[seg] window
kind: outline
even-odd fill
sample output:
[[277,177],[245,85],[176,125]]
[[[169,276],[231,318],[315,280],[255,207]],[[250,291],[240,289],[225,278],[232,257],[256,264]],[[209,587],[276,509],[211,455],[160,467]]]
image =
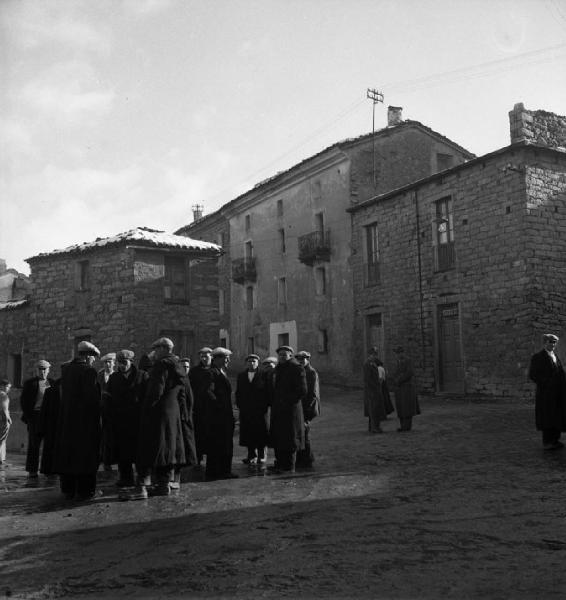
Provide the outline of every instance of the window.
[[190,356],[195,350],[195,337],[193,331],[175,330],[161,329],[158,337],[166,337],[172,340],[174,344],[173,353],[179,357]]
[[75,289],[78,291],[85,291],[89,289],[90,283],[90,265],[88,260],[85,260],[75,263]]
[[251,227],[251,217],[249,214],[245,216],[245,231],[248,232],[250,231]]
[[328,337],[326,329],[319,329],[317,337],[317,349],[319,353],[328,353]]
[[246,306],[247,310],[253,310],[254,306],[254,290],[253,286],[247,286],[246,289]]
[[226,239],[226,235],[225,232],[219,232],[217,235],[217,244],[223,247],[225,246]]
[[453,209],[453,202],[450,196],[439,200],[435,203],[434,236],[433,240],[436,247],[435,256],[435,266],[437,271],[444,271],[454,268],[455,264],[454,232]]
[[244,254],[246,259],[250,259],[253,258],[253,243],[250,239],[250,241],[245,242],[244,250]]
[[437,167],[437,171],[441,171],[449,169],[453,166],[454,158],[451,154],[436,153]]
[[225,294],[224,290],[220,289],[219,292],[219,315],[223,315],[225,312]]
[[312,191],[312,196],[314,200],[320,200],[322,196],[321,184],[321,180],[317,180],[313,182]]
[[18,388],[22,387],[22,354],[11,354],[6,358],[8,358],[7,365],[7,378],[12,384],[13,388]]
[[220,347],[227,348],[227,338],[225,337],[220,337]]
[[281,217],[282,215],[283,217],[283,200],[279,199],[278,201],[277,199],[277,216]]
[[380,277],[379,248],[377,223],[372,223],[364,228],[365,232],[365,277],[366,285],[369,286],[380,284]]
[[247,338],[247,354],[254,354],[255,352],[255,340],[253,336]]
[[287,305],[287,290],[286,279],[287,278],[283,277],[278,279],[278,305]]
[[164,298],[166,302],[173,303],[189,303],[189,270],[187,262],[184,257],[174,257],[166,256],[164,262],[165,267],[164,286]]
[[315,214],[315,217],[316,231],[323,233],[324,231],[324,216],[322,212],[320,212]]
[[326,271],[324,267],[317,267],[314,272],[315,280],[315,291],[316,295],[326,295]]
[[280,249],[281,252],[284,253],[286,252],[286,248],[285,231],[284,229],[279,229]]
[[278,334],[278,347],[287,345],[288,347],[289,343],[289,333],[280,333],[282,334]]

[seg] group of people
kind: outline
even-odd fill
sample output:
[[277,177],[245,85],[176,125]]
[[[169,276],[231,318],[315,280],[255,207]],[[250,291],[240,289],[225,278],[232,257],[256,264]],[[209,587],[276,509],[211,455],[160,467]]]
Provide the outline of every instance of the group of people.
[[399,422],[398,432],[406,432],[412,430],[412,420],[414,416],[420,414],[420,409],[412,364],[401,345],[394,348],[397,359],[395,369],[391,375],[387,374],[383,363],[380,359],[378,350],[375,346],[369,349],[368,356],[363,366],[364,386],[364,416],[368,417],[368,429],[371,434],[384,433],[381,424],[394,410],[389,388],[390,384],[394,387],[395,405]]
[[[119,497],[124,500],[146,499],[150,495],[167,495],[180,488],[182,467],[199,466],[206,456],[205,476],[208,480],[238,477],[232,471],[235,420],[232,401],[232,384],[227,372],[232,352],[224,347],[199,349],[199,364],[191,367],[190,359],[175,356],[173,340],[163,337],[154,342],[150,353],[141,357],[136,367],[134,351],[127,349],[102,356],[103,368],[98,371],[93,366],[101,352],[90,341],[78,343],[76,357],[61,366],[61,377],[55,381],[49,375],[51,364],[43,359],[36,363],[36,376],[25,381],[21,395],[22,418],[28,429],[26,468],[30,479],[38,478],[38,471],[48,476],[59,476],[61,490],[67,499],[88,500],[96,495],[97,473],[102,462],[106,471],[117,465]],[[270,472],[284,473],[313,466],[314,457],[310,440],[310,423],[320,412],[319,376],[310,363],[311,355],[305,351],[295,354],[290,346],[280,346],[275,357],[268,357],[262,361],[256,353],[246,356],[246,369],[236,378],[235,403],[239,410],[240,444],[248,451],[243,463],[255,467],[266,467]],[[275,462],[271,468],[266,465],[268,446],[274,448]]]

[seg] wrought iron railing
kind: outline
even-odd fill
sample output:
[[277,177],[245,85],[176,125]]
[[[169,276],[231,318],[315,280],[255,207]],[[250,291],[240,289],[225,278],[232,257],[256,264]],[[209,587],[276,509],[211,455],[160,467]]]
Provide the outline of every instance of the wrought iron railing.
[[331,252],[330,237],[330,230],[321,231],[317,230],[298,238],[299,260],[304,263],[311,265],[317,260],[329,261]]
[[256,281],[257,275],[255,257],[249,257],[247,258],[240,258],[232,261],[232,280],[237,283],[242,283],[245,281]]

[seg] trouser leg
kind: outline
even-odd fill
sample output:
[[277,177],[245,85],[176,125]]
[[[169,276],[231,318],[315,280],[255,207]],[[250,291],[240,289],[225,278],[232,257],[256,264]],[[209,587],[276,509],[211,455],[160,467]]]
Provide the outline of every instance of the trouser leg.
[[400,426],[402,431],[410,431],[412,427],[412,417],[406,417],[400,419]]
[[278,470],[285,471],[294,471],[295,467],[296,459],[296,451],[285,449],[278,448],[275,449],[276,465]]
[[296,457],[296,464],[297,468],[301,467],[306,468],[312,467],[314,460],[314,456],[312,451],[311,442],[311,432],[310,423],[305,425],[305,448],[298,451]]
[[134,485],[134,473],[133,464],[128,462],[122,462],[118,464],[119,476],[119,483],[125,486],[129,486]]
[[561,433],[559,429],[543,429],[542,432],[543,444],[553,444],[557,442],[560,438]]
[[40,412],[34,410],[27,425],[28,431],[28,445],[26,457],[26,471],[31,474],[36,474],[39,469],[39,460],[42,437],[39,431],[39,424]]
[[67,474],[62,474],[59,476],[60,482],[60,488],[62,493],[68,498],[72,498],[75,496],[77,489],[77,479],[75,475]]
[[91,498],[95,495],[96,487],[96,472],[92,473],[83,473],[76,476],[76,492],[77,496],[81,499],[87,499]]

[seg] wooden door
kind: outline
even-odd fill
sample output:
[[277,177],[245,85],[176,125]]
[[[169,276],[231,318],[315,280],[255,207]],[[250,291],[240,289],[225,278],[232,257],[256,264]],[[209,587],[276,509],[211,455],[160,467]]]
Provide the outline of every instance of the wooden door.
[[464,372],[461,351],[461,345],[459,311],[458,304],[447,304],[438,307],[439,343],[439,375],[440,391],[460,393],[464,392]]

